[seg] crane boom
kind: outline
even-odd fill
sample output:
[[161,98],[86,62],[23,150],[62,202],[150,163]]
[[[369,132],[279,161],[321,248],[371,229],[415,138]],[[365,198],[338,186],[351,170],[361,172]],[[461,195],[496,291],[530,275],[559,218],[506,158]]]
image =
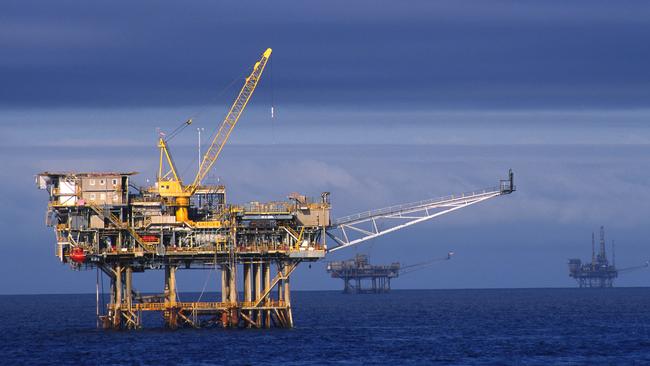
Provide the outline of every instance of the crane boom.
[[218,158],[221,151],[227,142],[231,133],[233,130],[255,89],[259,81],[272,52],[272,48],[268,48],[263,54],[259,61],[255,64],[251,73],[246,79],[245,83],[219,128],[203,158],[196,176],[193,183],[185,189],[191,193],[194,192],[201,182],[206,176]]

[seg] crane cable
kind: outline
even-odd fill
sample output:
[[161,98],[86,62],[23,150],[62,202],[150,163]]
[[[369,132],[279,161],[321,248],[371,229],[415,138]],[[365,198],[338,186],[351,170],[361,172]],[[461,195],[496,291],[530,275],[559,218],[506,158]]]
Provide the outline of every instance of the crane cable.
[[99,322],[99,315],[100,311],[99,298],[99,282],[100,280],[99,267],[96,267],[96,326],[98,329],[100,325]]
[[[250,68],[248,68],[238,76],[232,79],[227,86],[222,89],[213,99],[211,103],[208,104],[198,111],[190,115],[188,119],[170,133],[168,137],[164,140],[167,142],[178,135],[184,128],[188,126],[192,123],[194,119],[197,119],[204,115],[206,112],[212,105],[217,103],[224,94],[231,89],[236,82],[241,80],[245,78]],[[197,161],[195,156],[188,164],[180,173],[180,176],[184,176],[189,170]],[[209,137],[208,141],[212,140],[213,136],[218,131],[216,126]]]
[[[245,80],[246,76],[250,73],[249,71],[252,67],[247,67],[245,71],[244,71],[238,76],[232,79],[230,83],[226,87],[222,89],[220,93],[215,97],[214,101],[215,105],[221,97],[234,86],[235,83],[241,80]],[[197,118],[204,114],[210,106],[205,106],[201,111],[193,115],[193,118]],[[220,126],[218,125],[214,127],[212,132],[207,141],[211,141],[218,130]],[[223,104],[226,107],[225,114],[226,116],[230,108],[231,103]]]
[[268,63],[269,65],[270,77],[271,99],[271,113],[270,118],[271,120],[272,144],[276,145],[275,122],[275,96],[274,81],[273,64],[273,60],[269,59]]
[[188,126],[192,123],[192,118],[190,118],[184,122],[175,129],[165,138],[165,142],[168,142],[176,136]]
[[242,115],[261,79],[263,72],[272,52],[272,48],[267,48],[264,52],[261,57],[254,65],[250,74],[247,78],[239,93],[230,107],[229,111],[219,127],[199,166],[198,172],[192,183],[183,190],[192,194],[214,165],[218,159],[224,147],[229,140],[230,136]]
[[216,249],[215,247],[214,260],[214,265],[212,269],[207,273],[206,278],[204,282],[203,287],[197,301],[199,303],[204,293],[209,279],[212,272],[213,270],[216,275],[217,267],[217,254]]

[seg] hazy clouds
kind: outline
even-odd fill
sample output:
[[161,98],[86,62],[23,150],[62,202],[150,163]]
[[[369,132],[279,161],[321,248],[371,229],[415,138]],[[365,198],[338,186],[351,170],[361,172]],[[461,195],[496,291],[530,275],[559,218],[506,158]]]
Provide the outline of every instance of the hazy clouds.
[[[609,238],[618,240],[617,260],[623,266],[638,264],[649,257],[647,218],[650,214],[647,203],[650,199],[649,147],[645,145],[527,145],[478,146],[464,145],[267,145],[233,145],[224,150],[213,175],[227,185],[230,202],[282,199],[293,190],[317,197],[321,191],[331,191],[335,217],[373,208],[492,186],[511,168],[515,169],[518,191],[512,195],[483,203],[407,230],[377,239],[358,248],[338,252],[331,259],[348,257],[359,251],[371,254],[376,262],[398,261],[413,263],[423,258],[440,256],[453,249],[457,254],[453,261],[398,281],[396,287],[493,287],[568,286],[572,284],[566,273],[566,259],[573,256],[589,257],[590,232],[602,224],[607,225]],[[74,273],[59,264],[53,255],[54,235],[42,222],[47,196],[33,185],[32,174],[45,169],[106,170],[117,169],[142,171],[134,180],[143,185],[154,173],[157,157],[154,147],[124,147],[25,147],[1,148],[2,156],[9,160],[0,178],[11,181],[0,201],[6,209],[0,226],[6,235],[2,246],[11,247],[12,256],[29,259],[40,271],[23,271],[24,260],[9,261],[1,270],[6,273],[22,273],[21,281],[2,283],[1,292],[46,291],[91,291],[94,275]],[[298,289],[337,288],[339,284],[327,278],[321,264],[300,268],[294,283]],[[190,177],[194,169],[194,146],[180,146],[174,149],[177,162]],[[205,274],[186,274],[183,289],[199,291]],[[644,285],[645,276],[637,274],[620,278],[619,284]],[[157,291],[161,279],[150,275],[138,287]]]
[[167,1],[88,3],[73,1],[7,1],[0,5],[0,44],[4,56],[0,62],[0,103],[6,106],[163,106],[212,103],[221,89],[243,72],[267,46],[275,48],[270,70],[263,83],[274,85],[276,101],[281,104],[398,106],[507,108],[554,107],[637,107],[646,105],[650,78],[646,70],[650,57],[647,41],[650,31],[650,5],[643,1],[610,2],[604,1],[577,2],[447,1],[436,2],[338,1],[317,3],[252,1],[248,2],[200,1],[191,3]]
[[[395,287],[486,287],[569,286],[565,259],[576,256],[589,257],[590,232],[603,223],[620,247],[617,257],[623,267],[649,258],[650,144],[649,62],[650,4],[640,1],[608,2],[416,1],[407,3],[383,1],[333,2],[146,2],[6,1],[0,5],[0,142],[1,180],[8,182],[1,197],[3,244],[17,260],[8,261],[0,270],[5,278],[19,274],[19,280],[0,283],[0,293],[93,291],[94,273],[72,273],[53,257],[54,234],[42,223],[47,196],[33,186],[33,174],[45,170],[136,170],[140,185],[153,177],[157,161],[156,129],[171,130],[191,116],[196,122],[169,144],[186,179],[196,167],[196,126],[212,131],[221,120],[244,72],[266,47],[274,47],[271,65],[212,174],[227,184],[230,202],[283,199],[292,190],[315,196],[331,190],[335,216],[383,206],[491,186],[511,168],[515,169],[518,192],[377,240],[331,258],[349,257],[357,250],[371,253],[374,262],[414,262],[456,250],[455,260],[396,281]],[[321,264],[299,270],[294,282],[298,289],[338,288],[339,284],[327,278]],[[199,290],[205,274],[183,274],[182,290]],[[632,274],[618,282],[627,285],[647,285],[644,275]],[[154,276],[138,288],[158,291],[162,281]],[[276,108],[276,119],[269,119],[272,101]]]

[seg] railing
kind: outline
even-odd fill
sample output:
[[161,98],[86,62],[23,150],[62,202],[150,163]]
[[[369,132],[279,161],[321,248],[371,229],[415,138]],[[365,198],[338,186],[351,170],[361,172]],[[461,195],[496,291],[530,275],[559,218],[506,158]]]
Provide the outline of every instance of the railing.
[[[130,309],[127,304],[122,304],[118,307],[122,310],[139,311],[164,311],[172,308],[176,308],[186,310],[224,310],[234,308],[240,308],[248,310],[252,308],[278,308],[287,307],[286,301],[273,300],[264,302],[257,306],[255,306],[255,301],[229,302],[172,302],[143,303],[132,303]],[[115,310],[118,306],[115,304],[108,304],[107,306],[108,310]]]
[[278,203],[259,203],[261,204],[253,203],[249,203],[241,205],[240,206],[244,213],[264,213],[287,214],[292,211],[290,204],[289,203]]
[[[210,253],[211,256],[217,253],[229,253],[229,244],[221,243],[203,246],[191,246],[179,247],[165,246],[165,253],[169,255],[173,254],[178,255],[183,255],[183,254],[195,256],[201,254]],[[300,252],[301,246],[292,246],[285,244],[270,245],[254,244],[249,245],[237,245],[234,251],[238,254],[247,254],[270,253],[286,254],[294,252]],[[116,249],[114,246],[111,251],[105,250],[100,251],[99,254],[108,254],[123,255],[143,252],[140,247]],[[309,247],[315,250],[325,250],[325,248],[321,243],[310,242]]]
[[132,198],[131,201],[132,204],[143,203],[155,203],[162,204],[161,200],[159,197],[153,196],[149,197],[143,196],[139,196],[136,198]]

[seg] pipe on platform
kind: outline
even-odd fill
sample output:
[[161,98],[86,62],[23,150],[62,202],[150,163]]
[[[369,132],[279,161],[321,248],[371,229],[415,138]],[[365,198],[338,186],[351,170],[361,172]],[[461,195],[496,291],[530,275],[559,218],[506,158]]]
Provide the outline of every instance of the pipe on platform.
[[[268,293],[266,292],[269,291],[271,282],[270,273],[270,261],[267,261],[262,264],[263,275],[264,279],[264,293]],[[270,310],[266,310],[265,318],[264,320],[264,324],[266,328],[271,328],[271,314]],[[270,301],[270,291],[265,301],[267,305]]]
[[[254,290],[255,294],[255,302],[259,301],[261,294],[261,263],[253,263]],[[262,325],[262,311],[256,311],[255,318],[256,324],[259,329]]]

